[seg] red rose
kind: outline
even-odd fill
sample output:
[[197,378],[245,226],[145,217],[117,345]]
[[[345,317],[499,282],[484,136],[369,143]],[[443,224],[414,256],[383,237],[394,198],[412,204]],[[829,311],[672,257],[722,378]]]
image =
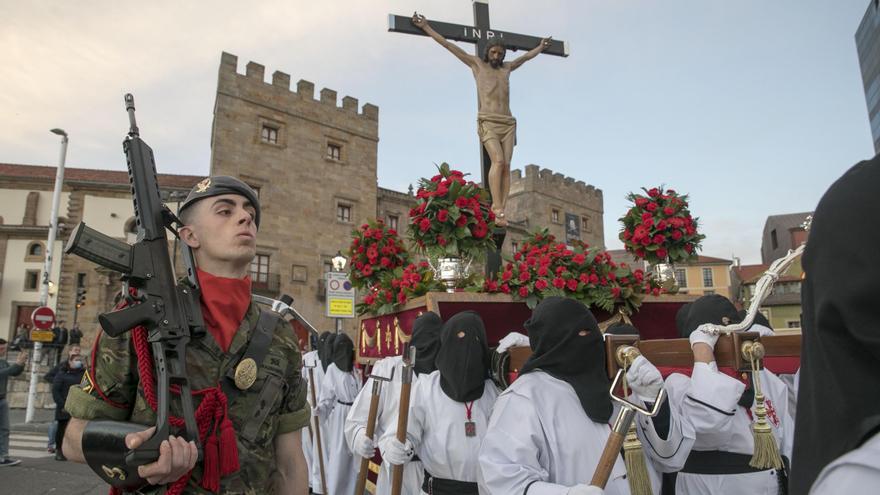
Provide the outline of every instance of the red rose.
[[576,291],[578,286],[578,281],[575,279],[568,279],[566,283],[567,288],[571,291]]
[[671,238],[676,241],[680,240],[683,236],[682,232],[680,230],[676,229],[671,234]]
[[640,208],[644,208],[648,202],[648,199],[643,197],[637,197],[635,200],[635,205]]
[[644,258],[646,254],[644,250],[642,249],[636,249],[635,252],[636,256],[640,258]]
[[654,197],[656,197],[660,195],[658,188],[653,188],[648,191],[648,195],[653,198]]
[[437,220],[441,222],[446,222],[448,219],[448,210],[444,209],[442,209],[438,211],[437,216]]
[[666,216],[672,216],[675,212],[674,208],[667,206],[668,207],[664,207],[663,212]]
[[558,266],[555,270],[555,274],[558,276],[562,275],[565,271],[566,271],[564,266]]
[[548,285],[545,279],[540,279],[535,282],[535,288],[538,290],[542,291],[548,287]]
[[521,271],[518,278],[520,282],[526,282],[530,279],[530,275],[528,271]]
[[371,265],[367,265],[361,270],[361,274],[365,277],[369,277],[372,273],[372,267]]
[[612,287],[611,291],[614,298],[618,298],[619,297],[621,292],[619,287]]
[[617,277],[615,273],[613,271],[608,273],[608,279],[613,281],[616,280]]
[[386,257],[382,257],[380,261],[380,264],[385,268],[387,268],[391,266],[391,261],[390,259]]
[[656,244],[662,244],[666,241],[665,236],[664,236],[660,234],[656,234],[653,238],[653,243]]
[[646,208],[649,212],[653,212],[657,209],[657,205],[655,202],[651,202],[647,204]]
[[443,235],[438,234],[436,238],[437,243],[441,246],[445,246],[447,245],[447,241]]
[[553,283],[554,287],[561,289],[564,288],[565,284],[565,280],[560,277],[556,277],[555,279],[554,277]]
[[510,293],[510,288],[508,284],[506,283],[505,283],[500,286],[500,289],[503,293],[508,294]]
[[692,244],[688,243],[689,244],[685,244],[684,249],[688,254],[692,253],[694,248]]
[[419,263],[419,267],[422,268],[427,268],[429,267],[429,263],[426,261],[422,261]]
[[431,225],[431,221],[426,218],[422,218],[422,219],[419,223],[419,228],[422,233],[426,232],[430,229]]
[[585,255],[581,253],[579,253],[572,258],[572,262],[576,264],[583,264],[585,261]]
[[460,214],[457,220],[456,221],[456,225],[457,227],[461,227],[466,225],[468,221],[467,217],[463,214]]
[[642,222],[642,225],[649,228],[653,226],[653,218],[651,217],[647,217],[649,218],[644,218]]
[[375,296],[372,294],[368,294],[368,295],[364,297],[364,303],[368,305],[372,305],[375,301]]
[[547,276],[548,272],[548,270],[547,266],[540,266],[537,271],[537,274],[540,276]]
[[521,298],[525,298],[528,297],[529,293],[527,287],[524,286],[519,288],[518,293]]
[[489,292],[497,292],[498,290],[498,285],[496,281],[492,280],[486,280],[484,286],[485,290]]
[[522,253],[520,252],[516,252],[514,255],[514,260],[519,261],[520,261],[522,257]]
[[485,222],[479,221],[476,225],[472,226],[471,229],[472,233],[475,238],[480,239],[484,238],[488,233],[488,226]]
[[385,290],[387,291],[384,291],[384,297],[387,303],[388,302],[392,302],[394,297],[393,293],[389,290]]
[[405,292],[401,289],[398,293],[397,298],[398,304],[405,304],[407,299]]
[[435,196],[445,196],[448,192],[448,187],[446,184],[440,183],[442,184],[439,184],[435,192]]
[[663,259],[667,258],[668,254],[667,250],[663,248],[659,248],[656,252],[656,255],[661,259]]
[[658,230],[663,231],[664,229],[665,231],[668,226],[667,222],[664,220],[660,220],[657,224],[656,226]]
[[589,277],[587,274],[583,273],[579,275],[578,280],[582,283],[586,285],[587,284],[590,282]]
[[441,174],[437,174],[430,179],[431,181],[432,182],[436,182],[434,183],[440,182],[443,177]]
[[652,290],[652,294],[655,296],[659,296],[661,292],[660,288],[653,288]]
[[455,201],[455,206],[462,208],[469,206],[469,202],[468,199],[463,196],[459,196]]
[[595,285],[595,284],[599,283],[599,279],[597,275],[594,273],[589,275],[589,281],[590,283]]
[[509,281],[512,277],[512,271],[508,270],[507,270],[502,273],[502,281]]

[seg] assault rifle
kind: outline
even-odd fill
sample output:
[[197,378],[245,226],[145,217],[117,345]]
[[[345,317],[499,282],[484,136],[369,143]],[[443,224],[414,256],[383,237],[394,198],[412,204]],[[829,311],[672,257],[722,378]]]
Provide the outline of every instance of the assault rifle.
[[[158,395],[156,429],[155,434],[140,446],[125,453],[125,464],[132,468],[158,459],[160,443],[169,437],[169,411],[171,386],[178,387],[187,438],[199,446],[200,458],[202,453],[185,362],[186,347],[192,336],[204,335],[204,325],[200,305],[200,290],[191,251],[184,246],[184,258],[189,284],[177,284],[169,250],[167,229],[177,235],[174,225],[180,222],[161,199],[152,149],[140,138],[135,118],[134,100],[131,94],[125,94],[125,104],[131,127],[123,143],[131,186],[138,233],[136,242],[131,245],[101,233],[81,223],[73,230],[64,252],[75,254],[123,275],[123,292],[128,304],[125,309],[101,314],[98,319],[105,333],[115,337],[141,325],[146,329],[155,365],[156,387]],[[110,476],[105,466],[103,474],[89,462],[102,478],[112,483],[117,478],[132,478],[126,475]]]

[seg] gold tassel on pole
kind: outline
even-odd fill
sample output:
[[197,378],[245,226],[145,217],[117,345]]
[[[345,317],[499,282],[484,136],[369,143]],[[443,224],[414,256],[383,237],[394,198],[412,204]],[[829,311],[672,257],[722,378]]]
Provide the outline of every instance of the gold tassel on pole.
[[[636,425],[633,421],[628,431],[623,444],[625,466],[631,495],[653,495],[651,485],[650,478],[648,473],[642,445],[636,433]],[[622,382],[625,397],[629,396],[625,373]],[[627,357],[624,358],[624,368],[628,368],[631,363]]]
[[772,428],[766,419],[767,411],[764,404],[765,398],[762,392],[760,377],[760,361],[764,354],[764,346],[759,342],[747,342],[743,344],[742,350],[744,357],[750,361],[752,370],[753,381],[755,389],[755,420],[752,425],[754,441],[754,452],[749,465],[757,469],[781,469],[783,464]]

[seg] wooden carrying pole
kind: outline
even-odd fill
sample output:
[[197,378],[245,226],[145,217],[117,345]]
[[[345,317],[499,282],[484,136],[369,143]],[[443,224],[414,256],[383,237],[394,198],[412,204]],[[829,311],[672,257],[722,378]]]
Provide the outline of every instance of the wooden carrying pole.
[[[398,441],[405,444],[408,425],[408,419],[413,368],[416,352],[415,347],[409,346],[407,356],[404,357],[404,364],[401,376],[401,386],[400,399],[396,437]],[[392,495],[401,495],[403,477],[404,465],[394,465],[392,471]]]
[[[314,429],[319,465],[323,493],[327,494],[328,492],[326,485],[325,467],[324,464],[322,443],[318,417],[315,417]],[[306,365],[304,366],[309,369],[309,378],[311,393],[311,400],[313,408],[317,406],[316,394],[315,393],[314,371],[315,365],[310,366]]]
[[[374,438],[376,421],[377,421],[378,405],[380,397],[382,384],[383,381],[392,381],[395,370],[392,369],[391,377],[387,378],[375,375],[368,377],[373,380],[372,392],[366,427],[366,436],[372,440]],[[364,495],[370,459],[365,457],[361,459],[360,467],[355,490],[354,495]]]

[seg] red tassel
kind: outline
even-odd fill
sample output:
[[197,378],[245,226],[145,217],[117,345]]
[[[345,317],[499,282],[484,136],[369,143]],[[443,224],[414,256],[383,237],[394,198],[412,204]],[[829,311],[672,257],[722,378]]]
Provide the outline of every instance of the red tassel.
[[123,492],[121,488],[111,486],[109,490],[109,495],[123,495]]
[[221,426],[220,446],[221,450],[220,473],[224,476],[237,472],[240,468],[239,461],[239,455],[237,447],[236,434],[232,423],[227,416],[224,416]]
[[218,441],[216,435],[209,435],[204,447],[204,462],[203,473],[201,482],[201,486],[205,489],[215,493],[219,492],[219,483],[220,477],[219,466]]

